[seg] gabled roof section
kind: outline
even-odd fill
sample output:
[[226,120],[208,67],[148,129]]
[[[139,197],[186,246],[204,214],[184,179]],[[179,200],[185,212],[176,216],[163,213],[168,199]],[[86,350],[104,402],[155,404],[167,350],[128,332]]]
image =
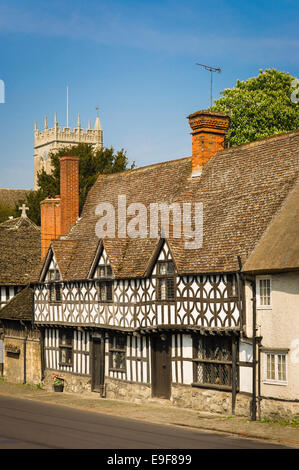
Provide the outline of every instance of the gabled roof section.
[[59,268],[59,270],[63,280],[68,278],[68,270],[71,263],[76,254],[76,249],[79,242],[68,240],[54,240],[51,244],[52,249],[57,263]]
[[[165,237],[171,252],[179,274],[230,272],[239,270],[238,255],[244,265],[284,202],[299,176],[299,132],[292,132],[224,150],[215,154],[204,167],[201,177],[191,178],[191,157],[181,159],[100,177],[89,192],[80,219],[66,238],[71,241],[78,242],[76,253],[72,258],[67,270],[68,280],[86,279],[93,262],[99,242],[95,229],[98,218],[95,213],[97,205],[102,202],[109,202],[115,209],[116,227],[118,227],[117,209],[119,195],[126,196],[127,207],[132,203],[141,202],[149,209],[150,203],[180,203],[203,204],[203,245],[196,249],[186,249],[186,237],[179,238]],[[103,242],[111,263],[115,277],[142,277],[146,275],[149,261],[155,251],[161,236],[160,232],[157,238],[106,238]]]
[[88,274],[88,278],[93,278],[100,259],[102,255],[103,249],[103,243],[101,239],[98,244],[98,245],[90,270]]
[[243,267],[243,271],[256,272],[287,271],[299,269],[299,180],[287,198],[267,229],[259,242]]
[[68,269],[71,262],[75,254],[78,243],[76,241],[62,240],[53,240],[50,246],[46,256],[39,269],[39,275],[36,274],[37,279],[31,279],[32,282],[36,282],[38,280],[43,282],[49,268],[51,261],[54,260],[58,267],[62,280],[68,279]]
[[10,219],[0,224],[0,285],[26,285],[29,281],[32,273],[36,265],[40,259],[41,241],[40,228],[35,225],[28,217],[18,217],[20,218]]
[[33,291],[28,286],[23,289],[10,300],[0,311],[0,319],[19,320],[32,321],[33,297]]

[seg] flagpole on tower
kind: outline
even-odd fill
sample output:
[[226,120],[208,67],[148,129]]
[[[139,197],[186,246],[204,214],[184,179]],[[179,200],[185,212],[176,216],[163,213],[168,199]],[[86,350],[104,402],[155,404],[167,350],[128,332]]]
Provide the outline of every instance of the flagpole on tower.
[[69,120],[69,113],[68,92],[69,88],[67,85],[66,90],[66,122],[68,128],[69,126],[68,127]]

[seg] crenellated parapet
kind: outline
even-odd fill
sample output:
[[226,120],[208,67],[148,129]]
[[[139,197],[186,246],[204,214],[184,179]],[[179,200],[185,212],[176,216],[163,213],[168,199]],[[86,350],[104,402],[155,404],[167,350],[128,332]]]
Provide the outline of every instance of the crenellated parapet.
[[57,120],[57,116],[55,112],[54,121],[54,126],[50,128],[48,126],[47,116],[44,118],[44,130],[39,130],[35,121],[34,136],[34,185],[37,190],[37,176],[40,171],[45,170],[48,174],[52,171],[50,159],[48,157],[49,153],[58,150],[63,147],[72,145],[76,145],[80,143],[84,143],[92,145],[96,149],[101,149],[103,146],[103,132],[100,121],[99,116],[96,118],[94,127],[92,129],[89,121],[87,129],[81,127],[80,113],[78,116],[77,127],[73,128],[60,126]]

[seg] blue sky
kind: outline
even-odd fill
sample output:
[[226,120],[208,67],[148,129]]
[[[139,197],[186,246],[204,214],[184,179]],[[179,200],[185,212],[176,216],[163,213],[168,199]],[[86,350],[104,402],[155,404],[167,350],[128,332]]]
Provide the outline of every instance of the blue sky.
[[60,125],[66,126],[66,86],[69,85],[69,123],[72,128],[76,126],[77,113],[80,112],[82,127],[87,127],[89,118],[94,122],[98,105],[104,134],[104,145],[126,150],[128,158],[139,166],[191,155],[191,141],[190,130],[186,115],[209,106],[209,73],[196,66],[196,62],[221,67],[223,73],[214,75],[214,99],[218,98],[221,90],[233,87],[238,79],[243,80],[258,74],[259,69],[273,68],[288,72],[295,77],[299,76],[298,0],[280,1],[238,1],[216,0],[209,2],[198,0],[181,1],[163,0],[118,0],[53,0],[49,1],[27,0],[0,0],[0,78],[5,82],[6,102],[0,105],[0,187],[15,188],[33,188],[33,135],[34,119],[42,129],[44,116],[48,115],[48,125],[52,127],[55,110]]

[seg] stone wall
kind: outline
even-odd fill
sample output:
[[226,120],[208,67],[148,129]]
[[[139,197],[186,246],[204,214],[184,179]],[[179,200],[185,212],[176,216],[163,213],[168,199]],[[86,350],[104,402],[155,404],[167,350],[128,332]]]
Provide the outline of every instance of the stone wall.
[[[222,415],[232,415],[232,397],[230,392],[194,387],[187,385],[172,384],[172,391],[171,398],[167,403],[177,407],[194,409],[200,412],[207,412]],[[139,404],[146,403],[151,397],[151,388],[150,384],[132,383],[112,378],[106,377],[104,398],[128,401]],[[43,382],[43,387],[48,390],[53,390],[53,375],[57,375],[65,380],[65,386],[64,391],[69,392],[78,393],[91,392],[91,376],[76,375],[68,372],[61,372],[50,370],[46,370]],[[279,401],[267,399],[261,400],[261,418],[280,419],[292,419],[292,417],[299,416],[299,403]],[[251,398],[250,394],[238,393],[236,397],[235,415],[250,418]]]
[[133,383],[128,382],[120,380],[109,378],[105,378],[105,394],[106,398],[115,399],[121,399],[132,402],[137,403],[143,403],[147,401],[151,396],[151,387],[149,384]]
[[[231,392],[193,387],[190,386],[173,384],[172,387],[172,392],[171,401],[176,406],[186,408],[190,408],[205,412],[216,413],[228,415],[232,415],[232,396]],[[235,410],[235,414],[238,416],[250,416],[250,396],[243,394],[237,394]]]
[[[23,382],[35,384],[41,382],[41,358],[40,341],[27,339],[26,344],[26,366],[24,363],[24,339],[20,339],[5,337],[4,342],[5,353],[4,354],[4,360],[3,375],[6,380],[17,383],[23,383]],[[26,369],[24,372],[24,365]]]
[[295,417],[299,417],[299,402],[291,402],[280,400],[266,399],[262,399],[260,404],[261,412],[261,418],[280,419],[290,420]]
[[3,375],[6,380],[11,382],[22,383],[24,382],[24,340],[20,339],[16,339],[4,337],[4,346],[5,350],[4,355],[4,368]]
[[91,376],[77,375],[68,372],[62,371],[45,370],[44,375],[44,379],[42,384],[45,389],[49,390],[53,390],[53,381],[52,376],[56,375],[60,378],[64,379],[64,391],[69,392],[75,393],[90,392],[91,390]]

